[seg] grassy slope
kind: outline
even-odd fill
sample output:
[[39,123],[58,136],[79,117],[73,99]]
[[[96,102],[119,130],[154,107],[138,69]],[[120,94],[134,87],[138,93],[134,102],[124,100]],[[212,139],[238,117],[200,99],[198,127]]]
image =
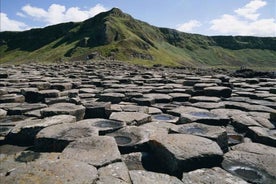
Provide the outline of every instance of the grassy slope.
[[[150,65],[159,64],[171,66],[181,65],[196,66],[217,66],[230,67],[234,66],[265,67],[276,68],[276,61],[275,38],[237,37],[208,37],[200,35],[181,33],[174,30],[163,28],[158,28],[132,18],[131,16],[124,14],[119,10],[114,10],[102,14],[81,23],[75,23],[61,24],[41,29],[28,31],[20,33],[0,33],[1,40],[3,36],[4,41],[0,42],[0,63],[10,62],[17,63],[34,61],[43,62],[47,62],[65,60],[84,59],[86,55],[96,51],[106,58],[112,55],[118,60],[128,61],[137,64]],[[142,59],[138,57],[132,57],[136,54],[150,56],[154,59]],[[39,35],[43,36],[41,39]]]

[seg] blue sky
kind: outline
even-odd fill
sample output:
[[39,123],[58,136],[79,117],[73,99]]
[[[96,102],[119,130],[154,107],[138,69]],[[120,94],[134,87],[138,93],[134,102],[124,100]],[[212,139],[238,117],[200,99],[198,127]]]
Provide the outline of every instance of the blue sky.
[[109,10],[113,7],[116,7],[138,19],[159,27],[166,27],[176,29],[180,31],[192,33],[197,33],[205,35],[242,35],[265,36],[276,36],[276,0],[46,0],[0,0],[1,6],[1,24],[0,31],[20,31],[39,27],[43,27],[63,22],[73,21],[78,22],[94,16],[98,13]]

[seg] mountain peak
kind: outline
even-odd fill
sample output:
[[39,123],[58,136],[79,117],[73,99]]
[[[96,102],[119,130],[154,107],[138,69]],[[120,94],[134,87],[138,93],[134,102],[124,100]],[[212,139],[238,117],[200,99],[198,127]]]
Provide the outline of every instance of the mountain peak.
[[125,13],[121,10],[118,8],[115,7],[113,8],[109,11],[107,12],[109,16],[110,15],[118,17],[127,17],[131,16]]

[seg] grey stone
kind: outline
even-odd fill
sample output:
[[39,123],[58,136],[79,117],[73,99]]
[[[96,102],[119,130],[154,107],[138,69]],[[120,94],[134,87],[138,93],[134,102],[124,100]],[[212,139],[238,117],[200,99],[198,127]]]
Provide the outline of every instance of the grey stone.
[[254,105],[246,103],[240,102],[234,102],[226,101],[228,102],[224,102],[226,108],[237,109],[244,111],[250,111],[263,112],[267,112],[275,115],[276,114],[276,110],[269,107],[264,106],[260,105]]
[[[6,183],[22,183],[35,184],[39,183],[43,184],[50,183],[56,184],[61,183],[66,183],[70,184],[79,183],[85,183],[89,184],[94,182],[97,178],[97,169],[91,165],[73,160],[58,159],[50,162],[48,160],[44,160],[39,162],[34,162],[10,171],[6,174],[1,177],[1,182]],[[74,173],[74,176],[71,174]]]
[[184,102],[189,101],[189,100],[191,96],[190,94],[180,93],[170,93],[168,94],[172,97],[172,101],[180,102]]
[[144,97],[140,97],[138,98],[134,98],[131,100],[139,105],[150,106],[155,103],[155,100],[152,98]]
[[79,121],[77,122],[80,124],[88,124],[98,130],[100,135],[105,135],[105,134],[113,132],[126,126],[126,123],[121,121],[110,120],[108,119],[95,118],[93,119],[87,119]]
[[56,125],[51,126],[43,129],[36,135],[35,142],[34,142],[36,150],[51,152],[59,152],[63,151],[66,146],[70,143],[80,138],[94,136],[98,135],[98,131],[99,130],[94,127],[88,122],[82,122],[80,121],[75,123],[71,122],[64,123]]
[[209,112],[219,115],[220,115],[222,114],[229,117],[243,115],[248,115],[248,112],[246,112],[236,109],[213,109]]
[[232,89],[228,87],[219,87],[213,86],[215,87],[208,87],[204,88],[204,91],[205,95],[209,96],[222,97],[226,98],[230,97],[232,93]]
[[25,97],[23,95],[11,94],[4,94],[6,95],[1,95],[0,98],[0,103],[23,103],[25,101]]
[[166,184],[170,183],[177,184],[184,184],[179,179],[173,176],[167,175],[168,174],[156,173],[147,171],[137,170],[131,170],[129,172],[131,179],[132,183],[135,184],[153,184],[151,183]]
[[162,122],[173,123],[175,124],[176,123],[180,120],[179,119],[178,117],[167,114],[155,114],[157,115],[152,115],[152,121]]
[[232,147],[232,150],[224,155],[224,159],[222,163],[222,167],[229,172],[244,179],[244,180],[255,183],[265,183],[272,184],[276,182],[276,172],[275,168],[276,162],[276,148],[267,146],[261,144],[255,143],[243,143]]
[[99,101],[108,102],[112,102],[110,103],[116,104],[121,102],[125,96],[124,94],[120,93],[102,93],[104,94],[100,94],[99,99]]
[[147,108],[149,109],[148,115],[149,114],[154,115],[159,114],[163,113],[162,112],[160,109],[152,107]]
[[49,89],[47,90],[41,90],[38,92],[41,96],[42,95],[43,98],[56,98],[60,96],[60,91],[58,90],[53,89]]
[[7,111],[6,111],[2,109],[0,109],[0,118],[4,118],[7,114]]
[[72,160],[76,160],[80,161],[85,162],[96,167],[100,167],[113,163],[120,161],[121,161],[121,156],[114,138],[113,137],[105,136],[92,136],[90,137],[82,138],[70,143],[63,151],[61,155],[61,158],[66,158]]
[[193,86],[194,90],[198,91],[202,91],[205,89],[203,88],[216,86],[218,85],[215,83],[197,83]]
[[69,90],[72,89],[72,84],[70,83],[51,83],[51,87],[49,88],[54,89],[61,91]]
[[222,100],[218,97],[203,96],[194,96],[190,98],[190,102],[194,103],[199,102],[218,102]]
[[58,103],[69,103],[70,102],[70,98],[67,96],[61,96],[63,97],[51,98],[45,98],[45,103],[48,105],[52,105]]
[[47,108],[45,108],[41,110],[41,114],[43,117],[47,117],[57,115],[63,114],[68,115],[72,115],[76,117],[77,121],[83,119],[85,112],[85,107],[81,105],[77,105],[69,103],[57,103],[52,105]]
[[132,183],[129,175],[128,169],[125,164],[126,163],[121,162],[117,162],[117,163],[110,164],[106,166],[99,169],[98,172],[99,174],[99,178],[97,182],[95,183],[100,184],[105,184],[109,183],[118,184],[130,184]]
[[14,126],[19,122],[24,120],[28,118],[30,120],[34,118],[30,118],[22,115],[10,115],[12,116],[7,116],[0,119],[0,125],[5,126]]
[[1,146],[0,163],[1,161],[0,168],[0,181],[2,181],[1,179],[9,175],[14,171],[26,168],[26,165],[32,162],[49,160],[47,161],[54,160],[58,159],[59,153],[41,153],[27,150],[28,147],[20,147],[12,145],[2,145],[4,146]]
[[126,165],[129,170],[145,170],[143,162],[143,154],[145,153],[141,152],[135,152],[133,153],[123,154],[122,156],[122,160]]
[[273,130],[266,128],[261,127],[257,127],[251,126],[253,127],[248,127],[248,137],[249,137],[255,142],[261,143],[266,145],[276,147],[276,130],[272,129]]
[[224,127],[205,125],[206,124],[192,123],[187,123],[189,124],[179,125],[178,125],[171,129],[169,130],[172,132],[184,134],[190,134],[199,136],[207,138],[217,142],[217,143],[221,148],[224,152],[228,151],[228,139],[226,130]]
[[263,117],[260,115],[258,116],[252,116],[252,118],[260,124],[260,125],[269,129],[274,129],[275,127],[275,126],[272,121],[269,120],[269,118]]
[[187,173],[183,173],[183,176],[182,181],[186,184],[195,184],[193,183],[200,184],[224,184],[247,184],[248,182],[238,177],[233,175],[218,167],[213,167],[215,168],[205,169],[207,168],[195,170]]
[[244,132],[247,131],[249,126],[260,126],[261,128],[261,125],[251,117],[250,116],[242,115],[234,115],[236,116],[232,116],[232,122],[231,124],[237,129]]
[[145,94],[143,95],[145,98],[154,99],[154,102],[157,103],[168,103],[172,101],[172,97],[170,95],[157,93],[152,93],[148,94]]
[[151,138],[149,145],[151,150],[159,161],[162,166],[164,171],[172,175],[178,176],[182,175],[183,171],[189,171],[200,168],[205,167],[210,167],[219,165],[222,160],[222,155],[223,155],[222,151],[216,142],[210,140],[202,137],[192,135],[184,134],[169,134],[165,135],[161,135]]
[[128,126],[106,135],[114,137],[114,139],[115,139],[120,151],[123,153],[127,153],[137,151],[143,151],[147,150],[147,144],[149,140],[149,132],[144,128],[133,126]]
[[24,145],[32,145],[34,141],[36,134],[41,130],[47,127],[59,124],[66,122],[74,122],[76,121],[75,117],[68,115],[57,115],[59,116],[55,116],[43,119],[25,120],[18,122],[15,127],[13,127],[6,137],[8,141],[15,144]]
[[108,112],[111,108],[111,103],[109,102],[86,102],[85,104],[84,102],[85,109],[86,107],[85,114],[85,119],[92,118],[108,118],[110,114]]
[[139,112],[114,112],[110,115],[110,119],[126,122],[128,126],[129,125],[140,125],[151,121],[151,116],[147,114]]
[[172,110],[168,111],[169,114],[178,115],[180,116],[180,120],[179,118],[178,124],[182,124],[186,123],[197,122],[212,125],[227,125],[229,122],[229,117],[224,115],[225,114],[215,114],[205,109],[196,108],[194,107],[189,107],[181,106]]
[[27,103],[23,103],[13,106],[7,108],[8,114],[9,115],[23,115],[30,111],[37,110],[39,110],[47,107],[47,105],[46,104],[38,103],[31,104]]
[[122,110],[122,111],[127,112],[136,112],[147,113],[149,112],[149,108],[146,106],[137,106],[136,104],[124,102],[121,102],[119,105]]
[[30,87],[35,87],[39,89],[40,90],[46,90],[50,88],[50,83],[48,82],[30,82],[29,85],[30,83]]
[[211,110],[213,109],[224,108],[224,103],[220,102],[196,102],[198,103],[194,103],[190,105],[194,107],[201,108]]

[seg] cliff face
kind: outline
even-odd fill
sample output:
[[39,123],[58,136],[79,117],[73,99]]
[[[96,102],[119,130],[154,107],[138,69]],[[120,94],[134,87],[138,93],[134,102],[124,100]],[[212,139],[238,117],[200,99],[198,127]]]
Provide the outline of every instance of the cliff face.
[[0,53],[1,63],[8,62],[23,62],[34,61],[49,62],[62,59],[66,60],[83,59],[88,55],[95,52],[99,53],[104,58],[110,58],[148,65],[158,64],[169,65],[186,65],[203,66],[201,65],[216,66],[224,65],[231,66],[239,66],[276,67],[276,38],[240,36],[235,37],[229,36],[216,36],[210,37],[201,35],[184,33],[171,29],[154,27],[144,22],[135,19],[116,8],[107,12],[101,13],[94,17],[85,21],[77,23],[64,23],[40,29],[34,29],[22,32],[0,32]]

